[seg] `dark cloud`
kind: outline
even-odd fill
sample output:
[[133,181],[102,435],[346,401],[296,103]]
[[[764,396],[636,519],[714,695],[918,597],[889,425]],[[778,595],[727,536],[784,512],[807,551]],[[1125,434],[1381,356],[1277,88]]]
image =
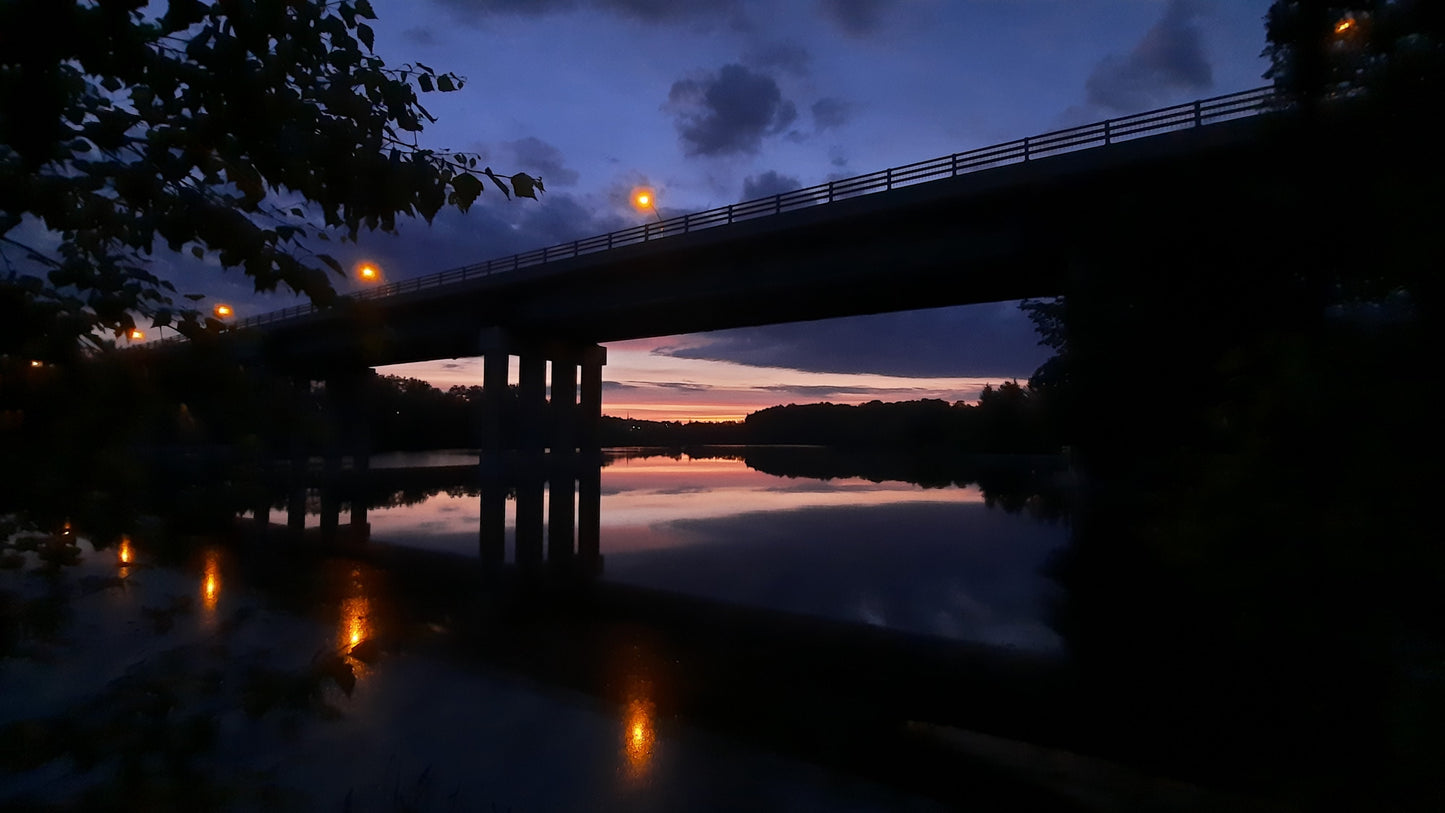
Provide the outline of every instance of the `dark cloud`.
[[784,41],[760,44],[751,48],[744,61],[757,68],[764,70],[777,70],[803,77],[809,73],[811,65],[811,55],[806,48],[796,42]]
[[843,100],[832,97],[825,97],[814,103],[811,108],[815,129],[819,131],[840,127],[850,119],[851,113],[851,105]]
[[575,185],[579,179],[579,173],[572,169],[565,167],[563,155],[557,147],[534,137],[527,137],[501,145],[513,155],[520,170],[535,176],[541,176],[545,184],[554,187]]
[[707,342],[696,346],[660,349],[656,352],[679,357],[730,361],[752,365],[835,373],[867,373],[925,377],[1028,377],[1051,353],[1039,345],[1032,324],[1013,302],[935,309],[705,333]]
[[1197,0],[1170,0],[1162,18],[1144,36],[1127,56],[1111,55],[1101,60],[1086,81],[1087,100],[1090,104],[1118,112],[1134,112],[1170,103],[1170,94],[1180,91],[1198,92],[1209,89],[1213,84],[1211,67],[1205,56],[1197,21],[1203,11]]
[[441,41],[431,30],[417,27],[405,29],[402,33],[402,37],[408,42],[415,45],[427,46],[437,44]]
[[819,6],[823,16],[839,27],[847,35],[855,37],[866,37],[879,32],[885,25],[885,13],[889,6],[888,0],[819,0]]
[[649,24],[661,25],[705,21],[728,21],[735,27],[747,27],[741,0],[434,0],[439,4],[453,10],[464,19],[478,19],[490,16],[521,16],[538,17],[584,11],[598,11]]
[[769,170],[759,175],[746,177],[743,184],[742,200],[752,200],[792,191],[802,187],[800,180],[796,178],[782,175],[773,170]]
[[775,78],[736,64],[722,66],[718,72],[674,82],[663,109],[673,113],[676,127],[687,154],[708,156],[759,152],[762,137],[783,132],[796,119],[796,107],[791,101],[785,100]]
[[568,194],[547,193],[538,201],[523,199],[508,200],[491,189],[465,214],[446,208],[438,214],[430,226],[423,220],[399,220],[397,234],[362,233],[356,244],[332,245],[332,252],[345,267],[364,259],[380,264],[388,281],[407,279],[576,240],[625,227],[629,224],[589,199],[584,200]]

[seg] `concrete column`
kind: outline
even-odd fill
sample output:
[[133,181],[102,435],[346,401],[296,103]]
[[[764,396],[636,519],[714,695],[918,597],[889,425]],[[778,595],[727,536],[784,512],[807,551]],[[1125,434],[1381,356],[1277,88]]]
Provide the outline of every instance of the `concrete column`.
[[302,480],[294,480],[288,496],[287,510],[288,533],[294,536],[299,536],[304,532],[305,524],[307,490]]
[[368,509],[366,489],[363,482],[358,482],[351,496],[350,509],[350,523],[353,536],[358,540],[364,540],[369,538],[369,524],[367,518]]
[[557,357],[552,360],[551,409],[554,423],[551,446],[553,453],[571,453],[575,448],[576,426],[577,364],[574,358],[566,357]]
[[509,356],[505,350],[499,347],[486,348],[483,357],[484,361],[483,378],[483,398],[480,445],[482,449],[489,451],[501,450],[503,443],[502,408],[506,394]]
[[320,491],[321,501],[321,509],[320,528],[323,539],[334,539],[339,526],[340,509],[339,484],[335,478],[328,478],[323,484]]
[[553,454],[549,475],[548,561],[550,565],[559,566],[571,560],[574,550],[574,467],[571,454],[560,457]]
[[255,539],[262,542],[268,537],[271,508],[271,495],[264,482],[261,487],[264,491],[256,500],[253,506],[253,530]]
[[540,452],[546,447],[546,360],[543,355],[533,352],[525,352],[519,356],[519,407],[521,424],[520,431],[520,448],[530,452]]
[[606,348],[599,346],[592,346],[585,351],[581,360],[581,382],[578,439],[578,447],[584,450],[594,450],[600,447],[599,433],[602,404],[602,369],[606,361]]
[[358,471],[368,471],[372,444],[372,429],[374,394],[376,386],[376,373],[368,368],[362,368],[353,375],[348,383],[349,416],[351,423],[347,441],[352,459],[352,468]]

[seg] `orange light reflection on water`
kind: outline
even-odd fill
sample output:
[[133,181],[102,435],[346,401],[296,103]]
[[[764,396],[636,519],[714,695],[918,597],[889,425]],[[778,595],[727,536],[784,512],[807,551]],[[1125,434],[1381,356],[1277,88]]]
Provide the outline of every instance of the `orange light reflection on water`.
[[341,606],[340,617],[339,644],[345,648],[355,647],[372,635],[370,620],[370,601],[365,595],[344,597]]
[[624,716],[624,732],[623,753],[626,761],[628,777],[635,780],[645,776],[651,764],[656,743],[655,708],[651,701],[642,697],[633,697],[628,702]]
[[219,552],[213,548],[208,548],[204,553],[202,592],[202,602],[204,609],[208,612],[214,612],[218,604],[221,585],[221,578],[219,558]]

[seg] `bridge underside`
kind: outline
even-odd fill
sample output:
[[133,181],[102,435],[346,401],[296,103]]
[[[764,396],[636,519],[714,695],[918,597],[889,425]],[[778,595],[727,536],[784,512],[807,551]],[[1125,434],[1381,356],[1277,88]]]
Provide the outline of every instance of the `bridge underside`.
[[352,303],[344,309],[254,329],[236,337],[243,356],[258,358],[274,368],[308,372],[485,355],[501,335],[510,343],[549,348],[564,356],[604,342],[779,323],[1057,295],[1066,292],[1081,254],[1107,244],[1123,252],[1135,236],[1130,223],[1114,214],[1146,205],[1180,208],[1179,225],[1192,233],[1189,213],[1207,205],[1216,230],[1260,216],[1258,181],[1281,154],[1273,139],[1260,138],[1261,121],[1245,120],[1031,162],[652,241],[437,288]]

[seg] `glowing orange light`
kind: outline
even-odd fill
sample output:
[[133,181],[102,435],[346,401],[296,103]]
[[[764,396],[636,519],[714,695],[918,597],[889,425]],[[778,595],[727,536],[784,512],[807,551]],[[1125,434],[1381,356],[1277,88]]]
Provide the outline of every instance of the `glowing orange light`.
[[214,611],[218,603],[221,580],[218,553],[214,550],[207,550],[205,554],[203,578],[203,607],[209,611]]
[[1355,20],[1350,17],[1345,17],[1338,21],[1333,29],[1336,34],[1342,34],[1349,30],[1355,26]]
[[129,536],[122,536],[120,542],[118,552],[118,558],[121,565],[126,566],[131,564],[133,560],[133,552]]
[[379,280],[381,275],[380,269],[375,265],[371,263],[363,263],[358,267],[357,272],[359,278],[365,282],[373,282]]
[[370,602],[366,596],[353,596],[343,599],[341,607],[341,618],[340,643],[346,647],[353,647],[365,640],[371,633],[369,621],[370,611]]
[[213,311],[216,317],[224,319],[233,315],[233,310],[231,306],[223,303],[218,303],[214,306]]
[[629,701],[626,713],[624,733],[624,751],[630,774],[634,777],[639,777],[646,772],[652,759],[656,741],[654,705],[649,701],[639,696]]
[[32,360],[29,365],[33,368],[38,368],[43,366],[43,362],[36,360]]
[[652,189],[638,187],[632,191],[632,201],[634,206],[640,210],[655,209],[655,194]]
[[145,333],[137,328],[133,328],[128,335],[131,340],[136,341],[144,339]]

